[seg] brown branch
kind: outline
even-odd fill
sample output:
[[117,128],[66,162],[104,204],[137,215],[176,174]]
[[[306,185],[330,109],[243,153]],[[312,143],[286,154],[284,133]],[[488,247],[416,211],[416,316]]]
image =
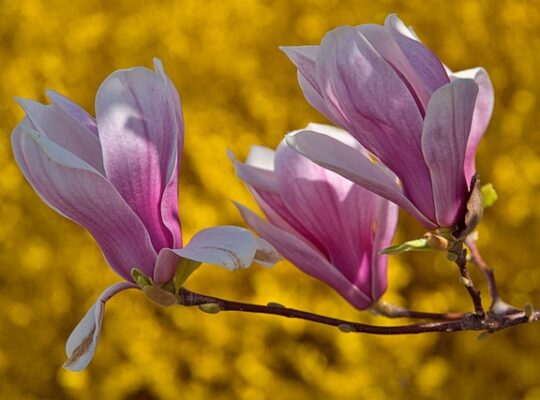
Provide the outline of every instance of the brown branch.
[[276,315],[285,317],[305,320],[317,323],[336,327],[345,332],[353,332],[380,335],[389,335],[412,334],[436,332],[481,331],[492,333],[502,329],[540,319],[540,311],[526,312],[522,311],[503,314],[489,313],[483,317],[476,313],[466,314],[461,319],[420,323],[398,326],[379,326],[360,323],[333,318],[299,310],[272,303],[265,305],[260,305],[231,301],[211,296],[207,296],[192,292],[185,288],[181,288],[178,295],[178,304],[186,306],[198,306],[202,310],[209,313],[216,313],[222,311],[235,311],[251,313]]
[[470,257],[472,262],[480,269],[487,281],[492,301],[489,311],[500,314],[518,310],[516,308],[506,303],[501,297],[497,287],[493,268],[490,267],[483,259],[479,251],[474,238],[470,235],[466,238],[465,243],[470,251]]
[[476,289],[470,276],[467,266],[467,258],[466,260],[467,250],[463,247],[463,242],[459,241],[449,250],[449,255],[455,256],[454,261],[457,266],[458,266],[460,274],[460,279],[467,290],[472,301],[476,315],[480,318],[483,319],[486,315],[483,308],[480,292]]
[[477,246],[474,238],[469,235],[465,241],[466,244],[470,251],[470,256],[473,263],[478,267],[485,277],[488,283],[488,285],[492,302],[490,309],[499,308],[502,306],[505,306],[501,308],[506,308],[511,307],[504,302],[501,297],[497,287],[493,269],[483,260]]

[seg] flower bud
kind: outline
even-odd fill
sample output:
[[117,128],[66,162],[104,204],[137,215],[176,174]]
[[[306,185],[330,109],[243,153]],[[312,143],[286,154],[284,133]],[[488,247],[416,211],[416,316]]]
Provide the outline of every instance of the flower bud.
[[430,232],[429,232],[424,235],[424,237],[426,240],[428,246],[433,249],[440,250],[447,250],[449,246],[449,240],[440,235],[434,234]]
[[221,308],[219,304],[215,303],[205,303],[207,304],[203,304],[199,305],[199,309],[204,312],[207,313],[211,314],[215,314],[221,311]]

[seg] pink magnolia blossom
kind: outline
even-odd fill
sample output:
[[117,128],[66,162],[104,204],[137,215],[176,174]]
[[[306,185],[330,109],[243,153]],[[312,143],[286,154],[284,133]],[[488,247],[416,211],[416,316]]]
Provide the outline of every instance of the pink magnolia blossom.
[[354,27],[344,26],[327,33],[319,46],[282,47],[284,51],[298,69],[298,80],[308,102],[333,122],[347,130],[370,152],[399,177],[401,185],[381,174],[379,165],[364,157],[360,157],[348,146],[319,132],[305,131],[289,136],[288,143],[295,149],[315,162],[396,203],[409,212],[427,228],[453,227],[462,223],[469,195],[471,180],[475,172],[474,158],[478,144],[487,127],[492,112],[494,99],[492,86],[485,69],[475,68],[455,73],[449,71],[433,53],[394,15],[389,15],[384,26],[371,24]]
[[80,370],[86,367],[93,356],[100,334],[105,302],[118,292],[139,287],[132,276],[132,269],[137,268],[139,276],[155,294],[163,294],[162,285],[171,281],[181,260],[219,265],[231,270],[250,266],[260,246],[268,253],[274,250],[242,227],[224,226],[201,230],[184,248],[178,214],[178,175],[184,135],[182,111],[178,93],[165,73],[159,60],[155,60],[155,71],[140,67],[116,71],[103,82],[96,95],[96,119],[65,97],[53,91],[47,93],[53,103],[47,106],[31,100],[18,100],[27,116],[12,132],[12,142],[16,160],[24,175],[44,202],[61,214],[86,228],[96,240],[109,264],[126,282],[115,284],[104,291],[70,336],[66,345],[67,356],[66,369]]
[[[387,256],[377,253],[390,245],[396,228],[398,210],[396,205],[340,176],[317,165],[282,143],[275,152],[268,148],[256,146],[252,147],[246,162],[242,163],[233,159],[238,177],[248,185],[255,199],[267,218],[268,223],[243,206],[237,205],[247,224],[271,244],[286,258],[304,272],[327,283],[358,309],[366,309],[382,296],[387,286]],[[361,155],[367,154],[350,135],[340,129],[328,126],[311,124],[308,128],[317,130],[354,149]]]

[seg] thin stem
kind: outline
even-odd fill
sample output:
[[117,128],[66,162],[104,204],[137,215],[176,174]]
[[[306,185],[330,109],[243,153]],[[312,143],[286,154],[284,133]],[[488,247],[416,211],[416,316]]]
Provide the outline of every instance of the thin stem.
[[466,258],[467,250],[463,246],[463,242],[458,242],[455,248],[451,249],[450,254],[453,254],[457,257],[454,261],[459,268],[461,280],[463,284],[467,290],[472,300],[476,315],[481,318],[484,318],[486,314],[485,313],[482,304],[480,293],[474,286],[473,282],[470,276],[467,266],[467,262]]
[[493,269],[487,265],[481,256],[476,244],[476,241],[469,235],[465,241],[466,244],[470,251],[471,260],[476,264],[487,280],[492,300],[492,304],[497,304],[500,300],[500,295],[497,288]]
[[222,311],[235,311],[251,313],[276,315],[285,317],[305,320],[321,324],[337,327],[344,332],[352,332],[381,335],[413,334],[435,332],[482,331],[491,333],[512,326],[529,322],[540,319],[540,311],[534,311],[527,313],[522,311],[503,314],[489,314],[486,319],[476,314],[466,314],[460,319],[420,323],[398,326],[380,326],[365,324],[333,318],[299,310],[272,303],[268,305],[260,305],[231,301],[211,296],[202,295],[181,287],[178,296],[178,303],[185,306],[198,306],[202,310],[209,313],[214,313]]

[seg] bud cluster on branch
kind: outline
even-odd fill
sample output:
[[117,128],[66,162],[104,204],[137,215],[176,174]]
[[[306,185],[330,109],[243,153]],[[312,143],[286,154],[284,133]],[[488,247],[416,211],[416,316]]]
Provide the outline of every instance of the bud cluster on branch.
[[[141,67],[115,71],[101,84],[95,99],[95,118],[63,95],[48,90],[49,106],[27,99],[17,99],[27,115],[12,132],[13,151],[20,169],[41,199],[56,211],[87,229],[98,243],[108,264],[124,281],[106,289],[76,327],[66,343],[66,368],[76,371],[86,368],[94,355],[101,331],[105,304],[113,295],[128,289],[139,289],[155,304],[197,306],[204,312],[240,311],[298,318],[336,327],[341,331],[389,335],[434,332],[481,331],[484,336],[509,327],[539,319],[540,313],[528,305],[523,311],[504,303],[497,289],[493,270],[483,261],[475,242],[475,230],[486,208],[497,199],[491,184],[481,186],[475,168],[475,153],[492,115],[494,100],[493,87],[486,71],[479,67],[457,72],[450,71],[396,15],[389,15],[383,25],[341,26],[326,34],[319,45],[281,47],[298,70],[298,81],[307,101],[334,125],[308,124],[305,128],[288,133],[275,149],[253,145],[244,163],[228,153],[236,173],[250,191],[266,218],[235,202],[245,222],[257,235],[242,227],[220,226],[201,230],[184,245],[178,210],[178,176],[184,140],[184,125],[180,97],[158,58],[154,60],[154,71]],[[422,319],[419,323],[394,326],[377,326],[342,320],[289,308],[273,302],[266,305],[247,304],[194,293],[185,287],[186,280],[205,262],[232,270],[248,268],[253,262],[270,267],[283,257],[304,272],[326,283],[356,308],[392,318]],[[442,251],[454,265],[472,304],[470,312],[436,313],[409,310],[380,301],[387,288],[387,257],[407,251]],[[428,232],[422,237],[391,246],[398,221],[398,206],[410,213]],[[490,288],[491,306],[487,308],[468,271],[469,259],[482,271]]]

